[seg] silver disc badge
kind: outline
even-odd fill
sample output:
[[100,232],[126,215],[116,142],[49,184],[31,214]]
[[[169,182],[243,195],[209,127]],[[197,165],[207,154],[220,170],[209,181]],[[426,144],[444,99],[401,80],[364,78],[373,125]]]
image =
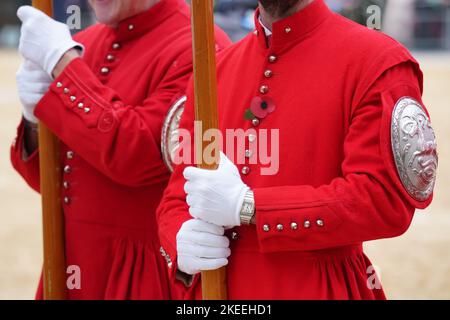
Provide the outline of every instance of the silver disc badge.
[[423,107],[415,100],[408,97],[403,97],[397,103],[392,114],[391,135],[393,152],[397,169],[402,183],[410,195],[415,199],[419,201],[425,201],[430,197],[433,191],[436,179],[436,173],[438,162],[437,147],[435,134],[430,121]]
[[163,160],[166,166],[170,172],[173,172],[174,166],[174,158],[177,150],[180,144],[179,139],[179,126],[184,109],[187,98],[183,96],[174,103],[169,110],[165,120],[162,127],[161,148]]

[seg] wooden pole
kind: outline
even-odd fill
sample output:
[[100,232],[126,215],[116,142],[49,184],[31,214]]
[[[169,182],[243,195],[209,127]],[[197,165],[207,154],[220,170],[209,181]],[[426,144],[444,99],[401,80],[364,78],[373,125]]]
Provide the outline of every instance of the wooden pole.
[[[215,54],[216,56],[214,29],[213,0],[192,0],[191,6],[192,14],[192,23],[194,62],[195,109],[196,111],[196,120],[202,123],[202,132],[196,132],[196,142],[202,141],[196,144],[196,159],[199,167],[205,169],[215,170],[219,161],[219,152],[215,152],[213,165],[210,161],[205,162],[203,158],[203,151],[206,145],[202,138],[204,132],[210,129],[218,129],[217,92],[216,65]],[[203,300],[227,300],[226,268],[222,268],[214,271],[205,271],[201,273],[202,285]]]
[[[63,300],[67,298],[66,285],[66,276],[64,222],[64,218],[60,193],[61,187],[61,169],[59,147],[59,142],[57,138],[43,123],[39,123],[39,146],[40,168],[40,188],[42,199],[43,229],[44,259],[43,279],[44,281],[44,299],[49,300]],[[53,11],[52,0],[33,0],[32,3],[34,7],[42,11],[52,17]]]

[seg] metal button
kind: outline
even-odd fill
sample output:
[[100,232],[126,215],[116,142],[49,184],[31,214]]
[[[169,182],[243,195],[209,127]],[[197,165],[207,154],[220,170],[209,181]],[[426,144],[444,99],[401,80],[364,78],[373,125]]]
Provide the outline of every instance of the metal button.
[[279,231],[283,231],[284,227],[282,224],[278,224],[277,226],[277,230]]
[[291,229],[293,230],[297,230],[298,228],[298,224],[296,222],[292,222],[291,225]]
[[67,174],[72,172],[72,168],[68,165],[64,167],[64,172],[67,173]]
[[285,31],[287,34],[291,32],[292,31],[291,27],[287,27],[286,26]]
[[269,225],[265,224],[264,226],[263,224],[263,231],[265,232],[269,232],[270,230],[270,229]]
[[134,25],[132,24],[131,23],[128,27],[128,31],[129,29],[130,31],[134,29]]
[[260,93],[263,94],[267,94],[269,91],[269,87],[266,85],[262,85],[260,88]]
[[273,72],[271,70],[267,70],[264,72],[264,76],[267,78],[271,78],[273,76]]
[[108,54],[106,58],[108,62],[109,61],[114,61],[115,60],[115,56],[111,54]]
[[89,108],[85,108],[84,111],[86,114],[90,113],[91,109]]
[[259,33],[258,30],[254,30],[253,33],[255,36],[258,36]]
[[249,158],[252,157],[253,153],[251,150],[246,150],[245,153],[245,157]]
[[317,226],[322,227],[324,226],[324,221],[320,219],[316,221]]
[[116,50],[120,48],[120,44],[118,43],[114,43],[112,46],[113,49]]
[[256,127],[260,125],[260,120],[256,118],[252,120],[253,127],[254,126]]
[[70,96],[70,100],[73,102],[75,102],[77,98],[75,97],[77,96]]
[[63,90],[64,94],[67,94],[71,91],[67,88],[64,88]]
[[82,109],[83,107],[84,109],[84,103],[80,102],[79,104],[78,102],[78,108]]
[[237,240],[239,238],[239,234],[236,232],[232,232],[231,236],[232,240]]
[[256,136],[252,134],[249,134],[248,138],[250,143],[252,143],[256,141]]
[[62,88],[63,84],[61,82],[57,82],[56,86],[58,87],[56,88]]
[[272,63],[276,62],[277,60],[277,56],[273,55],[270,55],[269,58],[269,62]]
[[64,202],[66,205],[70,204],[71,200],[69,197],[64,197]]
[[66,153],[67,159],[73,159],[74,157],[74,152],[73,151],[69,151]]
[[306,220],[304,223],[304,227],[306,228],[310,228],[311,224],[310,221]]
[[110,71],[110,69],[106,67],[102,67],[101,69],[101,73],[105,75],[109,73]]
[[70,188],[70,185],[68,181],[64,181],[63,184],[64,189],[66,189],[66,190]]
[[242,174],[247,175],[250,173],[250,168],[246,166],[242,168]]
[[167,257],[165,256],[167,255],[163,247],[160,247],[160,252],[163,257]]

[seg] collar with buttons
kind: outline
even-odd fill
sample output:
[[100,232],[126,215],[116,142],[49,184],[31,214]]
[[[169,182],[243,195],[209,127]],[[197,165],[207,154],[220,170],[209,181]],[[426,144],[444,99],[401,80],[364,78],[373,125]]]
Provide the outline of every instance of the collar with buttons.
[[266,39],[267,35],[271,35],[272,37],[272,48],[280,48],[290,44],[290,43],[299,41],[304,38],[328,18],[332,16],[333,12],[329,9],[324,0],[315,0],[305,8],[290,16],[273,23],[270,34],[267,33],[267,29],[260,20],[260,12],[258,8],[255,13],[255,22],[256,30],[255,35],[263,49],[267,49]]
[[164,20],[176,11],[181,9],[184,2],[184,0],[165,0],[157,3],[149,9],[144,12],[123,20],[119,24],[114,30],[116,41],[121,42],[138,38],[142,36],[160,24]]

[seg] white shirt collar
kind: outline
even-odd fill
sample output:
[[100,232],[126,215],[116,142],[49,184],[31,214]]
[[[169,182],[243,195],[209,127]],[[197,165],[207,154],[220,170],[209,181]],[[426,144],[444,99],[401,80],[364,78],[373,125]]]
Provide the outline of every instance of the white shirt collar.
[[260,15],[258,19],[259,21],[259,22],[263,28],[265,33],[266,37],[272,36],[272,31],[264,25],[261,19],[261,17]]

